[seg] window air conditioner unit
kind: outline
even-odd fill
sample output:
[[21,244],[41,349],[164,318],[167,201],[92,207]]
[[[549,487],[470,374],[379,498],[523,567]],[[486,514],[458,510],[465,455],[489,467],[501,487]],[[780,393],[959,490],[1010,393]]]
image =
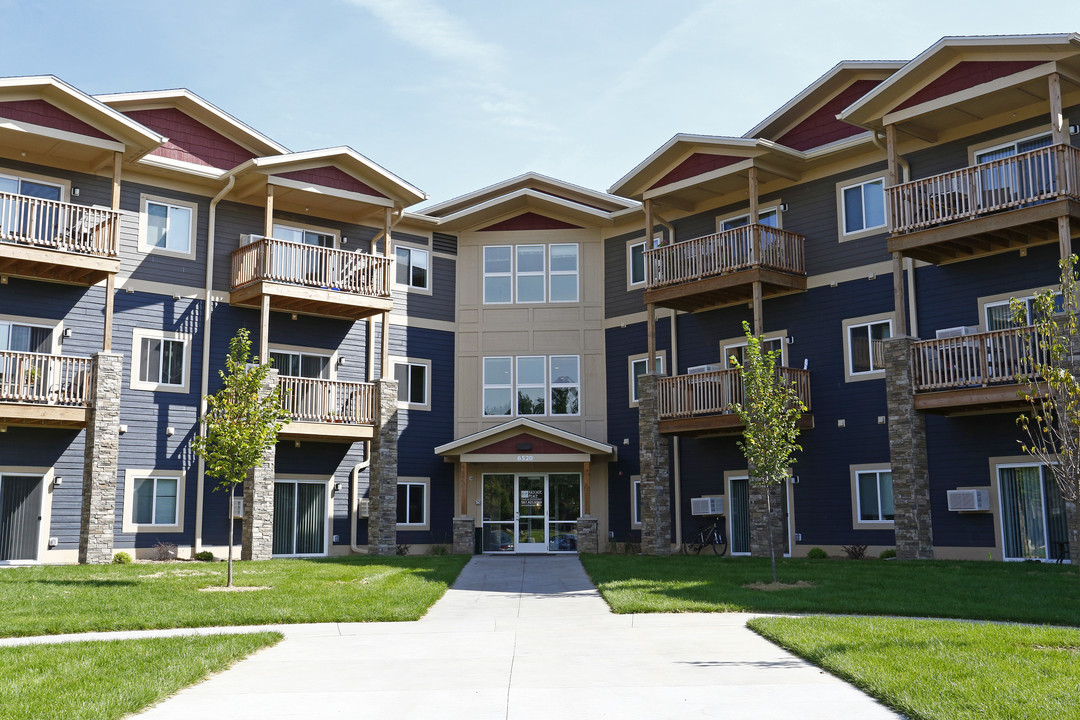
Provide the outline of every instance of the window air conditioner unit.
[[370,498],[361,498],[360,502],[359,517],[366,518],[370,517]]
[[232,519],[243,519],[244,513],[244,499],[242,495],[240,496],[234,496],[232,499]]
[[935,335],[937,339],[960,337],[977,333],[978,329],[977,326],[958,326],[956,327],[941,329],[937,330]]
[[718,364],[705,364],[703,365],[693,366],[688,368],[687,373],[690,374],[695,374],[720,371],[723,368]]
[[240,239],[240,246],[245,246],[254,242],[264,239],[264,235],[254,234],[241,234]]
[[691,511],[692,515],[720,515],[724,513],[723,506],[723,498],[711,497],[691,498]]
[[981,489],[961,489],[957,490],[948,490],[948,511],[969,512],[990,511],[990,503],[989,490]]

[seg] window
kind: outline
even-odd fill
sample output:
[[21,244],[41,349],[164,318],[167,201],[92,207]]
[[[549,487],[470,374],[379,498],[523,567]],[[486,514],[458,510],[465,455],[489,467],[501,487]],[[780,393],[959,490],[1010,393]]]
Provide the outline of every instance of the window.
[[1052,133],[1046,133],[1035,136],[1012,141],[1001,145],[979,151],[974,153],[974,164],[979,164],[1014,156],[1022,153],[1052,145]]
[[884,195],[884,178],[877,178],[841,188],[843,230],[845,235],[858,233],[882,227],[886,225]]
[[401,359],[403,360],[392,360],[394,378],[398,383],[398,407],[425,408],[429,406],[428,398],[429,388],[428,380],[430,364],[428,361],[412,361]]
[[398,284],[418,289],[429,289],[429,254],[427,250],[402,246],[397,246],[395,250],[396,266],[396,280]]
[[328,248],[334,248],[336,243],[336,237],[334,233],[311,230],[303,228],[274,224],[273,229],[273,238],[295,243]]
[[884,371],[882,347],[881,341],[891,337],[891,319],[882,321],[848,325],[847,330],[848,360],[849,375],[854,376],[875,373],[880,373]]
[[[632,357],[629,359],[630,367],[630,398],[631,406],[635,406],[639,401],[639,377],[648,372],[647,356],[644,355],[639,357]],[[664,375],[664,356],[658,353],[655,357],[655,372],[660,375]]]
[[[718,231],[723,231],[730,230],[748,225],[750,220],[750,215],[747,213],[738,216],[722,220],[719,224]],[[779,219],[778,208],[774,207],[763,210],[760,210],[758,216],[758,224],[773,227],[778,227]]]
[[523,356],[519,357],[483,357],[483,392],[482,400],[484,416],[499,416],[578,415],[580,403],[580,369],[578,356]]
[[[0,196],[0,236],[10,239],[38,240],[52,243],[58,230],[58,225],[62,220],[60,215],[46,205],[16,198]],[[63,200],[64,188],[59,185],[32,180],[20,177],[0,175],[0,193],[28,198],[56,201]]]
[[415,481],[399,481],[397,487],[397,517],[396,521],[398,525],[422,526],[427,524],[426,500],[427,490],[427,483]]
[[[723,363],[725,368],[734,368],[735,364],[731,361],[733,356],[740,365],[745,365],[747,344],[746,342],[729,344],[724,346]],[[780,353],[777,357],[777,367],[784,367],[784,337],[775,337],[771,338],[763,338],[760,346],[763,353],[778,351]]]
[[865,471],[856,471],[856,488],[858,515],[858,522],[863,523],[873,523],[892,522],[894,518],[892,481],[891,470],[867,470]]
[[[986,331],[1002,330],[1030,325],[1034,323],[1036,310],[1034,296],[1029,295],[1016,298],[1025,304],[1025,321],[1018,325],[1014,320],[1011,308],[1011,300],[1006,300],[986,303],[984,307],[986,327]],[[1060,294],[1055,294],[1055,309],[1059,311],[1063,310],[1063,300]]]
[[[628,288],[646,283],[647,279],[645,260],[645,252],[646,240],[630,244],[627,251],[628,283]],[[659,247],[662,237],[660,236],[654,236],[652,248]]]
[[196,204],[161,198],[143,196],[142,201],[140,248],[143,252],[154,252],[179,256],[194,259],[195,232]]
[[330,525],[328,498],[329,483],[321,480],[293,479],[276,478],[274,484],[272,553],[278,556],[327,555],[327,544]]
[[155,469],[129,469],[125,471],[123,528],[124,533],[170,533],[183,531],[184,517],[185,475],[178,471]]
[[140,329],[135,329],[133,333],[132,352],[132,377],[131,388],[136,389],[187,392],[189,384],[188,369],[190,362],[190,336],[184,334]]
[[319,379],[330,379],[331,356],[298,351],[271,350],[269,354],[274,368],[278,369],[280,376]]
[[[1038,464],[1018,464],[997,465],[998,494],[1001,512],[1003,555],[1006,560],[1054,560],[1063,556],[1068,547],[1068,537],[1065,507],[1057,484],[1047,466]],[[1074,550],[1072,557],[1075,563],[1076,554]]]
[[51,353],[53,348],[52,339],[53,327],[27,324],[26,323],[0,320],[0,350],[4,350],[18,352]]
[[631,523],[632,527],[640,526],[642,522],[641,497],[641,483],[640,478],[632,478],[631,483],[632,518]]
[[483,291],[485,304],[494,304],[560,302],[578,302],[579,249],[577,244],[555,244],[548,246],[536,244],[512,246],[485,246],[483,250]]

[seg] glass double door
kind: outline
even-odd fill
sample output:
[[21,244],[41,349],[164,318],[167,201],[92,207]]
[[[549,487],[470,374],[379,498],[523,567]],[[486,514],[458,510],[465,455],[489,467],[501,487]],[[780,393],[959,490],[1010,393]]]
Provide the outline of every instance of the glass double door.
[[576,522],[581,513],[581,475],[574,473],[529,474],[508,474],[487,474],[483,476],[482,545],[484,552],[517,552],[522,553],[573,552],[577,551]]

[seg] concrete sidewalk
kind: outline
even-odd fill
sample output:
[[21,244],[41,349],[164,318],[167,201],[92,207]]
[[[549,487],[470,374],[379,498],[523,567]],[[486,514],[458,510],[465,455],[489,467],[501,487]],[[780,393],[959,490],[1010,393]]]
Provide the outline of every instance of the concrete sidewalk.
[[853,688],[785,652],[745,628],[746,614],[612,615],[574,556],[477,557],[470,562],[452,589],[419,622],[282,626],[286,640],[181,693],[139,716],[156,720],[222,716],[233,719],[370,717],[462,719],[641,718],[857,718],[864,720],[899,717]]

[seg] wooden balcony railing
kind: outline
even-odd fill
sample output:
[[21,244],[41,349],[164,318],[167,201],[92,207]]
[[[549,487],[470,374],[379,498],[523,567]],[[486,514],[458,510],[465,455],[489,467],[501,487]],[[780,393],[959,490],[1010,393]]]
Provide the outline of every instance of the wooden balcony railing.
[[912,342],[912,357],[914,372],[914,392],[923,392],[1008,384],[1035,379],[1034,365],[1048,361],[1048,348],[1044,339],[1039,336],[1032,327],[993,331],[948,338]]
[[1064,144],[1059,144],[906,183],[887,189],[891,233],[896,234],[909,233],[952,222],[969,219],[1004,210],[1017,208],[1063,197],[1080,198],[1080,149]]
[[92,378],[93,359],[88,357],[77,357],[24,352],[0,351],[0,402],[25,403],[85,407],[88,403]]
[[232,290],[237,289],[258,281],[266,281],[324,289],[382,298],[390,298],[392,260],[385,257],[284,241],[271,238],[263,238],[239,248],[232,253]]
[[[657,385],[658,412],[661,420],[686,418],[707,415],[733,413],[732,404],[744,401],[741,371],[735,368],[723,370],[659,378]],[[810,408],[809,370],[781,367],[776,370],[781,378],[795,385],[799,397],[806,407]]]
[[0,242],[14,243],[55,250],[113,258],[118,257],[118,232],[121,213],[108,209],[91,207],[8,193],[0,193]]
[[774,227],[754,224],[647,250],[644,256],[649,289],[659,288],[757,267],[795,274],[805,274],[804,236]]
[[279,386],[283,394],[283,404],[285,409],[296,422],[357,424],[364,425],[374,424],[375,413],[374,402],[374,383],[348,382],[296,377],[281,377]]

